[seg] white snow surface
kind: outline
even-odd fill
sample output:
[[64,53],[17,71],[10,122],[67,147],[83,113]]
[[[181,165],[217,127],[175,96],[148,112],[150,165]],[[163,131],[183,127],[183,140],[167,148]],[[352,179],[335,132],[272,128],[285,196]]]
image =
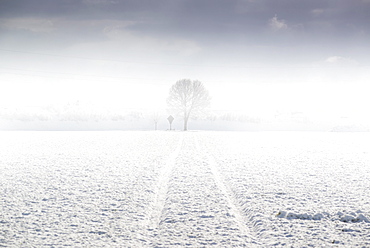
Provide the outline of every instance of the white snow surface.
[[217,132],[107,131],[103,132],[0,132],[0,247],[235,247],[370,247],[370,133],[272,132]]

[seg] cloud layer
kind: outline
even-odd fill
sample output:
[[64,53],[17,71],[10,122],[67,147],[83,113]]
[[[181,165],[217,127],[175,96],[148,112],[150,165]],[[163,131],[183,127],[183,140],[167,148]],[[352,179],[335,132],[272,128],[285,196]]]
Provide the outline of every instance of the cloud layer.
[[[333,111],[340,115],[345,107],[348,114],[353,109],[365,110],[366,100],[358,102],[354,93],[347,97],[355,99],[344,103],[345,96],[338,97],[331,93],[333,86],[345,84],[347,88],[361,92],[369,77],[370,63],[368,53],[370,41],[370,2],[366,0],[314,0],[310,1],[272,0],[145,0],[141,1],[133,0],[1,0],[0,8],[0,109],[37,107],[44,108],[49,105],[65,105],[69,102],[79,101],[106,109],[153,108],[166,108],[164,103],[170,86],[181,78],[197,79],[207,85],[213,97],[213,108],[272,113],[277,110],[292,111],[302,110],[313,111]],[[306,96],[302,89],[309,91],[312,96]],[[320,100],[311,102],[311,97]]]

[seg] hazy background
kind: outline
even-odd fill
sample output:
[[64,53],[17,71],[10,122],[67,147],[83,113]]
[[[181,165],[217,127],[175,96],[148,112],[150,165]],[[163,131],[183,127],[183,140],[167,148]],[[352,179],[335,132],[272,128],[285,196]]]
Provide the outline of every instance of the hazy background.
[[[136,129],[154,129],[154,116],[159,116],[158,129],[168,129],[167,116],[166,103],[169,87],[183,77],[202,81],[212,96],[212,104],[208,115],[189,123],[189,129],[265,130],[369,130],[370,124],[369,106],[370,50],[370,0],[312,0],[308,1],[274,0],[158,0],[128,1],[110,0],[0,0],[0,129],[55,130]],[[180,118],[175,116],[174,127],[180,129],[182,124]]]

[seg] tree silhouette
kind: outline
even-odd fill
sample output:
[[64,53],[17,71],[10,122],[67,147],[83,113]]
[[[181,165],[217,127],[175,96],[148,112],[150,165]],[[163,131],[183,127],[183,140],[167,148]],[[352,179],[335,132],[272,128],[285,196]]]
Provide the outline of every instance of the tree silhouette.
[[184,131],[188,130],[187,129],[188,121],[191,115],[199,115],[205,108],[209,106],[210,102],[210,98],[208,92],[200,81],[196,80],[182,79],[178,81],[171,87],[167,101],[168,106],[172,109],[183,115],[184,121]]

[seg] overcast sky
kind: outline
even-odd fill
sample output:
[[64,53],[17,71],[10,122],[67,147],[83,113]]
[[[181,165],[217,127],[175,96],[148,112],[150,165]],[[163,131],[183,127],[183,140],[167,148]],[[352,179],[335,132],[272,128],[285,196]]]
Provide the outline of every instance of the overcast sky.
[[212,108],[216,110],[225,109],[253,114],[273,113],[277,111],[300,111],[321,117],[332,115],[368,120],[370,65],[370,0],[155,0],[57,0],[0,0],[0,111],[54,108],[75,105],[103,110],[111,109],[164,109],[169,87],[181,78],[199,79],[208,88],[213,99]]

